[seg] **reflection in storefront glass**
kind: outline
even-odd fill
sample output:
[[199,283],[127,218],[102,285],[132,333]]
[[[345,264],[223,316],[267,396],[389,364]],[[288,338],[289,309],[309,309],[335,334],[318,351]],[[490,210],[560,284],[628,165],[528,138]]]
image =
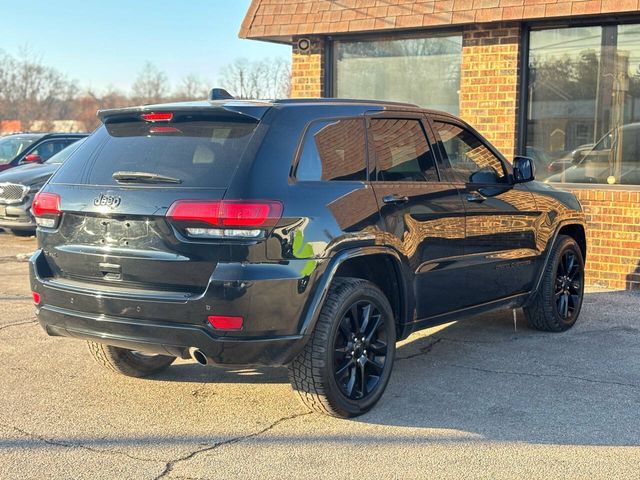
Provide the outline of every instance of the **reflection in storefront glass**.
[[614,184],[640,184],[640,73],[640,25],[610,25],[601,27],[563,28],[530,32],[528,107],[526,154],[534,159],[537,178],[552,182]]
[[458,114],[459,110],[460,69],[462,54],[462,35],[440,37],[363,41],[336,41],[334,52],[336,64],[336,96],[346,98],[387,100],[413,103],[423,107],[427,107]]

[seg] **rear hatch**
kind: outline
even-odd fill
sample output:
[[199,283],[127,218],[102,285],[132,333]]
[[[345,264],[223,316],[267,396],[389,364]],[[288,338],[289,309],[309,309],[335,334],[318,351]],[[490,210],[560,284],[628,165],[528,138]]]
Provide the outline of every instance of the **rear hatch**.
[[223,199],[230,182],[244,155],[252,152],[259,120],[247,115],[216,109],[212,111],[171,111],[161,115],[127,111],[103,118],[105,125],[99,128],[60,169],[45,188],[44,193],[57,196],[62,213],[53,228],[40,228],[40,241],[50,270],[47,274],[59,281],[89,289],[140,290],[197,294],[204,292],[218,262],[232,257],[234,242],[221,238],[191,238],[185,228],[206,226],[206,221],[173,221],[167,218],[168,209],[177,201],[217,202]]

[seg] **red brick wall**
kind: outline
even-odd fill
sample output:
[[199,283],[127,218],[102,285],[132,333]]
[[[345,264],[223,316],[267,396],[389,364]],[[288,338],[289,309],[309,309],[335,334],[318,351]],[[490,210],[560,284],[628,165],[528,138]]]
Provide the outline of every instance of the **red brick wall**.
[[587,240],[587,273],[586,284],[616,289],[640,289],[640,192],[593,188],[595,189],[572,189],[573,193],[578,197],[585,211],[588,223]]
[[517,116],[520,27],[516,24],[499,24],[491,26],[469,26],[464,28],[461,73],[460,98],[460,116],[486,136],[506,157],[511,157],[515,152],[516,124]]
[[292,55],[291,80],[291,97],[296,98],[317,98],[322,97],[324,90],[324,80],[325,74],[324,70],[325,56],[324,39],[316,37],[304,37],[310,39],[311,43],[310,48],[306,51],[301,51],[298,47],[298,38],[294,39]]

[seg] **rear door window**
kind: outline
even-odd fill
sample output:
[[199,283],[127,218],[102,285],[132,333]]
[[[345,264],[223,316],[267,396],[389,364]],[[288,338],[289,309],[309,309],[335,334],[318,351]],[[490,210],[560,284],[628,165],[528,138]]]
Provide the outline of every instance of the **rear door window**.
[[325,181],[332,180],[355,181],[366,181],[366,159],[364,119],[343,119],[341,120],[325,120],[312,123],[306,131],[295,174],[297,181]]
[[67,139],[66,139],[58,139],[46,141],[37,146],[30,154],[35,154],[41,157],[42,161],[46,161],[55,155],[63,150],[73,142]]
[[135,121],[108,124],[101,127],[80,147],[78,151],[55,176],[52,182],[61,183],[103,185],[119,185],[113,178],[114,172],[145,172],[180,179],[180,186],[193,187],[220,188],[227,186],[257,126],[257,122],[243,119],[238,121],[226,119],[222,121],[181,121],[168,124],[157,124]]

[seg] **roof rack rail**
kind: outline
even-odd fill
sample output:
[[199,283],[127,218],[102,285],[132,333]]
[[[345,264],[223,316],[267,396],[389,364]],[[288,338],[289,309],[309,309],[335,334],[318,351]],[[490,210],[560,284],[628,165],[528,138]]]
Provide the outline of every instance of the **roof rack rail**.
[[210,90],[209,99],[212,100],[221,100],[234,99],[234,97],[226,90],[222,88],[214,88]]
[[418,105],[410,103],[378,100],[360,99],[336,98],[325,97],[323,98],[305,98],[283,99],[277,99],[273,101],[273,103],[280,104],[307,103],[335,103],[358,104],[369,104],[392,105],[408,107],[420,108]]

